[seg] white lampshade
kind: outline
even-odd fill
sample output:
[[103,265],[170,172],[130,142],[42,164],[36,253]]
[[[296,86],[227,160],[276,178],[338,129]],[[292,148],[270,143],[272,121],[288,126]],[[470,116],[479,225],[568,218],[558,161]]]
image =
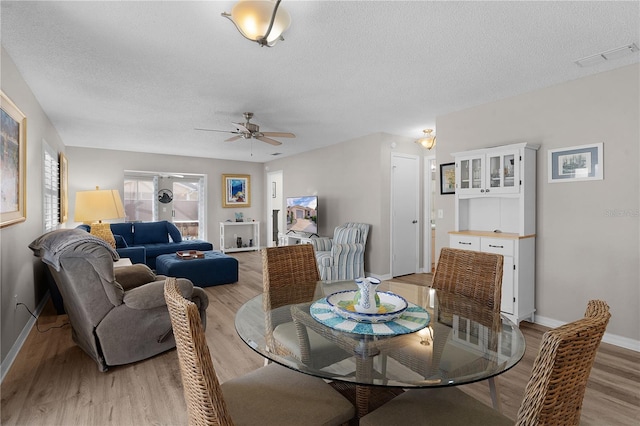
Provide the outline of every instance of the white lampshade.
[[[241,0],[234,6],[230,15],[222,14],[232,20],[242,35],[251,40],[258,41],[264,37],[268,30],[276,3],[271,0]],[[271,31],[266,39],[267,45],[271,46],[279,39],[284,31],[288,29],[291,21],[289,13],[281,6],[279,6],[276,15]]]

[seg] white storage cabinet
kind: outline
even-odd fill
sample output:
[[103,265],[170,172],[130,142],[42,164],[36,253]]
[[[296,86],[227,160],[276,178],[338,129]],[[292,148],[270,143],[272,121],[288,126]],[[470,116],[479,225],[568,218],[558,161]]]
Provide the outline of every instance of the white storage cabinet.
[[504,258],[501,304],[501,311],[517,324],[524,319],[533,320],[535,309],[535,266],[536,152],[539,146],[522,143],[456,153],[454,153],[456,172],[455,219],[455,230],[450,233],[450,247],[485,252],[501,254]]

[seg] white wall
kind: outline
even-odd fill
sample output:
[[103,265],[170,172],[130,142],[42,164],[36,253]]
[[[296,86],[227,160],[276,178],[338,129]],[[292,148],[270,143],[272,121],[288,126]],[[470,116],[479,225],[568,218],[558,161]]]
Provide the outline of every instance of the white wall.
[[[98,186],[103,189],[118,189],[123,195],[124,179],[124,170],[151,171],[174,173],[189,173],[206,175],[207,195],[207,240],[214,244],[214,248],[219,249],[219,222],[229,220],[235,221],[234,213],[241,212],[247,217],[264,221],[264,189],[263,164],[257,163],[232,161],[184,156],[176,156],[108,150],[99,150],[87,148],[67,147],[66,155],[68,159],[69,175],[69,226],[75,226],[74,217],[75,192],[92,189]],[[247,174],[251,176],[251,208],[222,208],[222,174]],[[266,226],[261,226],[261,241],[266,241]]]
[[[453,162],[450,152],[524,141],[541,145],[537,158],[536,321],[550,325],[572,321],[583,315],[588,300],[598,298],[607,301],[613,314],[608,327],[609,341],[640,350],[640,259],[639,174],[640,116],[639,65],[633,65],[522,95],[438,117],[437,121],[438,139],[437,163]],[[547,153],[549,149],[589,144],[604,142],[604,180],[549,184],[547,180]],[[437,195],[436,206],[447,214],[437,222],[437,251],[448,244],[448,232],[454,229],[454,197]]]
[[17,295],[18,301],[26,304],[33,312],[44,299],[47,289],[42,275],[44,271],[43,264],[36,258],[28,247],[29,243],[42,234],[43,229],[42,206],[42,144],[43,138],[55,151],[64,152],[64,146],[60,138],[6,51],[2,47],[1,54],[1,89],[18,107],[27,116],[26,185],[26,221],[2,228],[0,232],[0,269],[1,343],[2,375],[16,354],[11,349],[18,350],[14,343],[24,337],[19,337],[24,330],[26,335],[30,328],[24,329],[31,317],[22,306],[16,309],[13,296]]

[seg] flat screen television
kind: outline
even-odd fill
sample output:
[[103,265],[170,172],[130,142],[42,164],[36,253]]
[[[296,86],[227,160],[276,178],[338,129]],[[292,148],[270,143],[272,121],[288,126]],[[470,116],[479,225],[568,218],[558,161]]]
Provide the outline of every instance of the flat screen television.
[[299,197],[287,197],[286,222],[287,233],[294,232],[298,233],[317,234],[318,228],[317,223],[317,216],[318,196],[301,196]]

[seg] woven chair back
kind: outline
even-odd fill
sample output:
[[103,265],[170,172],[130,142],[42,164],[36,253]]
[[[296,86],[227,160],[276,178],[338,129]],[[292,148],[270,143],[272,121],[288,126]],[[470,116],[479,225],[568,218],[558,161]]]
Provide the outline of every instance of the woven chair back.
[[313,246],[309,244],[300,244],[288,246],[273,247],[262,249],[263,274],[263,302],[265,310],[271,310],[285,305],[303,303],[311,301],[315,292],[316,285],[320,277]]
[[498,254],[448,248],[441,248],[440,256],[432,280],[432,288],[446,292],[463,295],[476,301],[491,311],[498,313],[500,312],[503,266],[503,256]]
[[187,406],[189,425],[219,425],[223,426],[234,425],[222,396],[221,388],[214,369],[197,306],[192,302],[183,297],[177,285],[176,278],[167,278],[165,282],[164,293],[173,329],[175,339],[183,385],[184,396]]
[[591,300],[588,305],[584,318],[548,331],[543,336],[541,345],[533,367],[532,374],[526,388],[523,402],[518,412],[517,425],[579,425],[583,400],[588,378],[598,349],[610,317],[609,306],[602,300]]

